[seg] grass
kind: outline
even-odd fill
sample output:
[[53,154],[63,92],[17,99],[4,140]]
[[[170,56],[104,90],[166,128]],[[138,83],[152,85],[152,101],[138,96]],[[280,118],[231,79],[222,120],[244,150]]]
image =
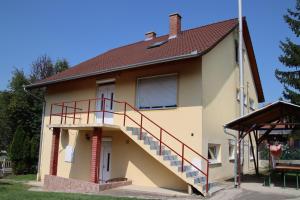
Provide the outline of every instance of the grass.
[[132,198],[121,198],[105,196],[88,195],[82,194],[61,193],[51,192],[42,192],[28,191],[29,187],[29,186],[19,182],[15,182],[14,180],[23,180],[31,177],[29,176],[25,176],[20,177],[16,176],[11,177],[13,181],[7,180],[9,179],[4,180],[0,180],[0,199],[3,200],[127,200],[131,199],[132,200]]
[[10,175],[4,178],[7,179],[8,179],[16,181],[27,181],[36,180],[36,174],[28,174],[24,175]]

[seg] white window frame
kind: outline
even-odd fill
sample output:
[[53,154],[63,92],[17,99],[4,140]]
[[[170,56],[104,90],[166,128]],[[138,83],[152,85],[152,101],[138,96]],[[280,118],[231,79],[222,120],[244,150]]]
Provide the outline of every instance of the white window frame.
[[[136,85],[136,107],[140,110],[155,110],[170,109],[174,109],[178,107],[178,77],[178,73],[173,73],[169,74],[164,74],[152,76],[141,77],[137,78]],[[172,76],[176,77],[176,105],[174,106],[166,106],[156,107],[142,108],[140,107],[138,90],[139,88],[139,81],[143,79],[151,79],[155,78],[168,77],[168,76]]]
[[[210,154],[212,158],[210,160],[209,158],[209,163],[212,164],[217,164],[221,163],[220,160],[220,150],[221,146],[220,148],[221,145],[219,144],[215,144],[209,143],[208,146],[208,154]],[[214,149],[212,150],[209,148],[213,147]]]
[[[249,160],[252,161],[254,160],[254,155],[252,154],[251,145],[249,145]],[[255,146],[253,146],[253,150],[255,153]]]
[[247,96],[248,95],[244,94],[244,106],[247,106],[248,101]]
[[256,109],[255,106],[255,101],[251,98],[249,98],[249,105],[250,109],[255,110]]
[[[230,161],[233,160],[235,160],[235,147],[236,149],[234,142],[235,141],[231,139],[229,139],[228,143],[229,147],[228,151],[229,149],[229,155],[228,153],[229,156],[228,157]],[[233,149],[230,149],[231,148]],[[233,155],[230,155],[231,154]]]
[[236,98],[239,103],[240,100],[240,90],[238,88],[236,91]]

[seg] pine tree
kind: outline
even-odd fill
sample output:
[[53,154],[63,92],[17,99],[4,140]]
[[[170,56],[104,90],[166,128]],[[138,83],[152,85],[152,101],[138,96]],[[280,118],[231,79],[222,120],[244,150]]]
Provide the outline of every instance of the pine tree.
[[23,147],[25,136],[25,132],[22,126],[18,126],[15,133],[11,144],[10,147],[9,155],[13,165],[12,165],[14,173],[15,174],[20,174],[24,173],[25,169],[25,163],[23,159],[24,158],[23,149],[24,145]]
[[[296,44],[289,37],[283,42],[282,40],[280,43],[280,47],[283,53],[279,58],[279,60],[287,69],[282,71],[276,68],[275,74],[276,78],[284,85],[283,97],[288,100],[289,100],[293,103],[300,105],[300,69],[299,71],[300,63],[300,45]],[[286,14],[283,18],[298,39],[300,35],[300,0],[296,0],[296,5],[295,10],[288,9]]]

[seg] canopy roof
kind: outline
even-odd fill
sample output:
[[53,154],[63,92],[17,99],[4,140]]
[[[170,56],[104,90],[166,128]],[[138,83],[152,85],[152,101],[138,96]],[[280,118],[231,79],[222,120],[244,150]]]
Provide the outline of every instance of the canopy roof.
[[228,123],[224,127],[226,128],[244,132],[248,132],[252,130],[264,130],[272,128],[272,130],[284,130],[293,129],[300,125],[299,123],[296,123],[296,119],[300,119],[300,106],[288,102],[282,101],[278,101],[263,107],[255,111]]

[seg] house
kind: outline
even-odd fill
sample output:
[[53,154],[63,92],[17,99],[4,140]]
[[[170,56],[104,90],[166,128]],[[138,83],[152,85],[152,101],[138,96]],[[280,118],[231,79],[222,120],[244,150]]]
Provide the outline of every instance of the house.
[[[176,13],[169,16],[169,33],[158,37],[155,32],[145,33],[145,40],[110,50],[56,75],[27,86],[28,89],[46,87],[46,105],[42,135],[41,152],[38,177],[49,187],[90,191],[94,186],[98,189],[110,180],[129,180],[136,185],[160,187],[186,191],[193,189],[205,195],[214,185],[215,181],[233,176],[234,145],[232,139],[224,133],[223,124],[239,116],[239,104],[243,103],[249,113],[256,109],[259,102],[264,102],[264,97],[254,53],[246,20],[243,18],[244,36],[245,90],[245,103],[238,100],[239,77],[238,54],[238,19],[232,19],[187,30],[181,30],[181,16]],[[243,151],[244,156],[244,173],[254,170],[246,139]]]

